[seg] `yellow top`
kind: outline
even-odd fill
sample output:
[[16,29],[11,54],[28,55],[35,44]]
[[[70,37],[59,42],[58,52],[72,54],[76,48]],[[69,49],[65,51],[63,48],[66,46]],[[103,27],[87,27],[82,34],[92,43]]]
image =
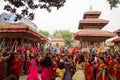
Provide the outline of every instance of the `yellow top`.
[[101,52],[101,48],[97,48],[97,53],[99,54]]
[[57,68],[56,72],[59,77],[64,77],[65,72],[65,68],[61,69]]

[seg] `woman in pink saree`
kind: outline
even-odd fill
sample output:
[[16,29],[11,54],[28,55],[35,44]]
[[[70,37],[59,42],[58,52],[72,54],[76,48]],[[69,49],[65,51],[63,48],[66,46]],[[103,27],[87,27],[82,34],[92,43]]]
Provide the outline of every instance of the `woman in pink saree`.
[[32,59],[30,62],[29,72],[27,78],[27,80],[39,80],[38,75],[38,68],[37,64],[36,59]]
[[46,56],[41,62],[41,80],[51,80],[51,72],[52,68],[51,70],[52,66],[52,61],[50,57],[48,56]]

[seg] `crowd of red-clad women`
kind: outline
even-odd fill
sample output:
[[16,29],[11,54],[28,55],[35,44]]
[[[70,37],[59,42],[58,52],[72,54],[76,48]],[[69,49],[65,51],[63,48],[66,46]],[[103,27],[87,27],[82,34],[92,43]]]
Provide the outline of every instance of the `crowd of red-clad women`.
[[62,49],[59,54],[55,52],[50,52],[48,51],[45,53],[41,51],[43,49],[39,49],[36,47],[30,47],[30,48],[23,46],[21,46],[17,48],[16,49],[13,53],[13,51],[4,51],[4,53],[3,54],[1,49],[0,52],[0,80],[11,80],[7,78],[11,75],[12,75],[16,77],[16,80],[19,80],[21,73],[27,75],[27,79],[25,80],[120,80],[120,54],[118,53],[111,53],[105,52],[97,54],[95,53],[90,53],[84,54],[84,52],[76,51],[76,53],[70,52],[67,50],[63,51]]

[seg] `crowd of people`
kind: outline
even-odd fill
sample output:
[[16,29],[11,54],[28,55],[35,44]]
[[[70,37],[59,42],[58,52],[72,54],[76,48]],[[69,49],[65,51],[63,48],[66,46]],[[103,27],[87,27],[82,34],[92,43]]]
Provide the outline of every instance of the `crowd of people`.
[[[51,51],[50,47],[48,48],[44,51],[42,49],[38,49],[41,47],[33,46],[29,47],[24,45],[21,46],[18,46],[14,51],[8,50],[10,51],[5,51],[3,52],[1,48],[0,51],[0,80],[11,80],[7,78],[12,76],[14,79],[15,80],[19,80],[21,73],[27,75],[27,79],[25,80],[120,80],[120,55],[119,53],[101,52],[99,54],[95,52],[93,53],[89,53],[83,52],[80,50],[81,49],[76,47],[68,48],[64,49],[64,47],[60,49],[58,54],[57,50]],[[14,78],[15,77],[17,78]]]

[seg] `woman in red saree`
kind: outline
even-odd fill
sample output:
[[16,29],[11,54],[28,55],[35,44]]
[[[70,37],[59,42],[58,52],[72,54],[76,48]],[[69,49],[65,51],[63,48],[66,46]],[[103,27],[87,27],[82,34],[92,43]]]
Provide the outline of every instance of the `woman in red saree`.
[[58,68],[58,63],[56,61],[56,57],[54,56],[52,56],[52,60],[53,64],[51,68],[51,73],[52,79],[55,79],[56,75],[57,76],[56,72],[57,66]]
[[0,80],[2,80],[2,53],[0,53]]
[[21,66],[20,68],[21,61],[18,55],[19,54],[15,54],[13,60],[12,59],[12,64],[10,68],[10,76],[11,74],[16,76],[17,78],[17,80],[19,80],[20,73],[21,71]]
[[110,57],[110,59],[108,63],[108,66],[110,75],[114,74],[113,73],[113,67],[115,63],[116,62],[114,62],[112,57]]
[[98,68],[96,80],[111,80],[111,77],[108,71],[108,69],[106,65],[103,57],[100,57],[99,59],[99,63]]
[[85,79],[86,80],[94,80],[94,77],[93,72],[94,68],[92,64],[93,60],[89,61],[85,64],[87,65],[85,69],[86,70]]
[[111,74],[112,75],[112,79],[115,80],[120,80],[119,77],[120,77],[119,73],[120,75],[119,68],[119,60],[115,59],[115,64],[111,67],[113,67],[113,70]]
[[114,80],[119,80],[117,79],[118,69],[118,65],[116,63],[113,67],[112,78]]
[[118,80],[120,80],[120,63],[119,63],[117,75],[116,75]]
[[25,61],[25,66],[24,64],[25,68],[25,72],[27,75],[28,71],[30,64],[30,58],[28,56]]

